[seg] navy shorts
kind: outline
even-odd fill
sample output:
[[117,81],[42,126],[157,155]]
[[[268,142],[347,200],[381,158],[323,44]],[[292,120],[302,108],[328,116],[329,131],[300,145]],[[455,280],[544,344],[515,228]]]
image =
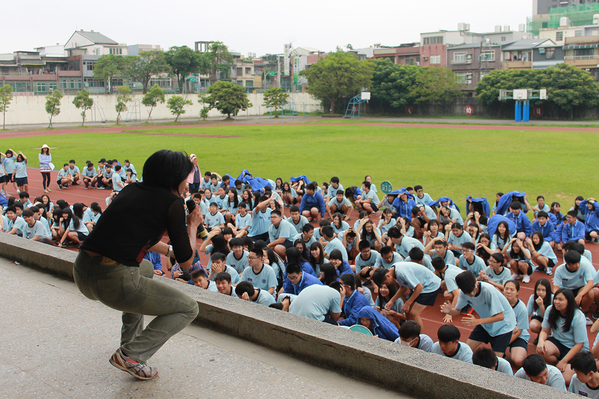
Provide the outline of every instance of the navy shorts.
[[16,180],[17,186],[22,186],[28,184],[28,178],[26,177],[22,177],[24,178],[16,178]]
[[7,178],[6,182],[10,182],[9,183],[14,181],[13,178],[13,173],[9,173],[11,174],[6,174],[6,180]]
[[593,239],[590,235],[591,232],[595,232],[599,234],[599,230],[591,230],[590,232],[586,232],[585,235],[587,241],[592,241]]
[[504,353],[509,345],[512,335],[511,331],[503,334],[492,337],[481,325],[477,325],[470,334],[469,339],[474,341],[486,343],[490,343],[492,348],[494,352]]
[[0,176],[0,183],[7,183],[9,181],[7,175],[2,175],[4,176]]
[[554,344],[558,349],[560,353],[558,360],[562,360],[571,349],[562,344],[562,343],[553,337],[551,336],[546,340]]
[[542,317],[537,315],[533,315],[531,318],[531,320],[536,320],[542,322],[543,320],[543,318]]
[[512,342],[509,346],[511,348],[520,347],[526,349],[524,350],[528,350],[528,343],[523,339],[519,337],[517,339]]
[[77,232],[78,237],[79,241],[83,241],[87,238],[87,234],[86,236],[85,234],[81,232]]
[[435,291],[430,293],[420,293],[420,294],[415,300],[415,302],[425,306],[434,306],[436,299],[438,295],[443,290],[439,289]]

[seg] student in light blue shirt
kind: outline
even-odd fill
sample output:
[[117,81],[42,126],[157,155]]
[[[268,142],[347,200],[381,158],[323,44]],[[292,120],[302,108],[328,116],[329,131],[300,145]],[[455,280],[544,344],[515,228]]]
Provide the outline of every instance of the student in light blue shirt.
[[246,251],[244,251],[243,244],[243,240],[240,238],[234,238],[229,241],[229,245],[231,249],[231,251],[227,256],[225,261],[227,265],[232,267],[239,274],[243,273],[243,272],[249,265],[247,258],[249,253]]
[[464,271],[456,277],[456,282],[461,291],[455,309],[447,302],[440,307],[442,312],[454,316],[460,314],[460,310],[467,305],[471,306],[480,318],[470,315],[462,317],[462,323],[467,326],[475,326],[467,342],[470,347],[475,349],[482,343],[490,343],[495,353],[502,357],[510,342],[516,323],[514,311],[505,297],[492,285],[482,282],[477,282],[475,277],[470,271]]
[[218,291],[217,287],[215,282],[209,280],[204,269],[196,269],[191,272],[191,279],[189,280],[189,284],[192,284],[200,288],[205,289],[209,291],[217,293]]
[[383,212],[383,217],[379,220],[378,227],[381,232],[383,235],[384,238],[388,232],[392,227],[396,225],[396,220],[393,216],[393,211],[388,208],[385,208]]
[[347,222],[343,221],[343,215],[340,213],[335,213],[332,217],[332,221],[331,226],[333,229],[335,234],[337,234],[337,238],[338,236],[340,239],[344,232],[350,228],[349,224]]
[[300,214],[299,206],[294,205],[290,207],[290,217],[285,219],[288,222],[293,226],[298,234],[302,232],[302,228],[309,223],[308,219],[304,216]]
[[216,275],[222,272],[228,273],[231,277],[232,284],[237,284],[240,279],[239,275],[235,268],[226,264],[226,256],[222,253],[216,252],[211,254],[210,261],[211,259],[210,273],[207,279],[213,281]]
[[451,225],[451,231],[447,240],[448,244],[448,249],[452,251],[454,255],[459,257],[462,253],[462,244],[468,242],[472,243],[472,238],[469,233],[465,232],[461,224],[456,222]]
[[222,230],[225,226],[225,221],[223,215],[218,210],[218,206],[215,201],[210,204],[210,212],[205,216],[204,221],[204,225],[207,231],[211,231],[213,228],[218,227]]
[[363,181],[362,192],[361,198],[355,201],[356,206],[361,210],[363,210],[369,213],[377,212],[380,201],[375,191],[371,190],[371,183],[367,181]]
[[449,251],[447,242],[444,237],[436,237],[430,240],[427,244],[423,252],[428,255],[432,258],[439,256],[444,259],[445,264],[450,264],[456,266],[455,256],[452,251]]
[[[460,274],[463,270],[453,265],[446,264],[442,257],[438,256],[432,258],[431,263],[434,269],[434,273],[442,280],[441,289],[443,292],[444,299],[451,302],[452,309],[456,307],[460,292],[460,291],[455,280],[456,276]],[[453,320],[453,316],[449,314],[445,314],[443,321],[450,324]]]
[[14,171],[14,175],[15,181],[19,191],[29,192],[28,185],[27,163],[27,159],[23,153],[19,150],[14,167],[15,167]]
[[486,268],[486,265],[483,259],[474,254],[475,249],[475,245],[471,242],[466,242],[462,244],[462,250],[463,254],[460,256],[458,266],[464,270],[468,270],[472,272],[475,276],[479,276],[480,272]]
[[206,171],[203,178],[200,183],[200,189],[203,190],[210,190],[211,181],[211,177],[212,173],[210,171]]
[[337,282],[333,282],[331,286],[319,285],[312,285],[302,290],[289,306],[289,313],[305,317],[319,321],[325,321],[336,324],[337,320],[341,314],[341,295],[339,291],[341,285]]
[[469,345],[466,344],[459,341],[461,334],[458,328],[451,324],[445,324],[438,328],[437,334],[438,338],[438,342],[434,343],[431,349],[431,353],[433,353],[450,358],[468,363],[472,363],[472,358],[473,352]]
[[500,372],[505,374],[509,376],[513,376],[513,371],[511,366],[509,362],[503,358],[499,357],[494,353],[492,349],[488,348],[479,348],[472,354],[472,363],[476,365]]
[[329,201],[333,198],[336,197],[337,191],[342,190],[340,191],[344,191],[344,190],[343,186],[339,183],[339,178],[335,176],[331,178],[330,183],[327,189],[326,196]]
[[512,334],[511,341],[509,345],[511,362],[518,368],[522,366],[522,362],[526,358],[528,350],[528,342],[530,338],[529,327],[529,321],[526,306],[518,297],[520,286],[517,280],[510,280],[505,283],[503,292],[514,312],[516,320],[516,327]]
[[343,190],[338,190],[335,197],[331,198],[327,205],[328,212],[331,217],[336,213],[342,213],[344,220],[351,220],[349,217],[350,212],[353,208],[351,202],[346,198],[345,198]]
[[234,298],[238,298],[235,289],[236,287],[232,285],[231,278],[230,274],[226,272],[221,272],[214,277],[214,281],[216,285],[217,290],[222,294],[233,297]]
[[14,187],[14,189],[17,190],[17,185],[13,175],[14,171],[14,166],[16,159],[14,150],[8,149],[5,154],[0,152],[0,156],[2,156],[2,164],[4,168],[6,175],[6,181],[3,181],[2,189],[6,192],[6,183],[10,183],[12,180]]
[[576,354],[570,362],[571,367],[575,373],[571,380],[568,391],[584,397],[595,398],[593,399],[599,398],[599,375],[596,362],[592,353],[588,351],[583,351]]
[[386,246],[381,249],[380,254],[377,259],[374,266],[375,268],[379,268],[390,269],[395,264],[404,260],[403,257],[393,250],[393,248],[389,246]]
[[225,210],[224,214],[227,224],[233,222],[238,212],[238,208],[241,201],[239,197],[235,188],[230,188],[222,204],[222,210]]
[[15,235],[22,237],[26,222],[22,217],[16,215],[16,210],[15,206],[8,206],[5,211],[5,215],[7,219],[7,223],[5,223],[5,230],[8,234]]
[[409,256],[404,259],[404,261],[409,262],[413,262],[421,265],[425,267],[434,273],[435,269],[432,265],[431,260],[432,260],[430,256],[425,254],[419,247],[413,247],[408,254]]
[[275,294],[275,289],[278,282],[272,267],[263,263],[264,254],[262,248],[252,248],[248,256],[248,261],[249,265],[243,272],[240,278],[241,281],[249,281],[254,287],[262,289],[273,295]]
[[47,231],[44,227],[41,222],[35,220],[33,211],[31,209],[27,209],[23,211],[23,217],[25,221],[25,225],[23,227],[23,237],[33,241],[37,241],[48,244],[53,245],[51,238]]
[[257,288],[250,283],[246,281],[241,281],[235,289],[236,295],[241,299],[256,303],[265,306],[269,306],[275,303],[274,297],[267,292],[263,289]]
[[272,249],[280,256],[284,259],[286,249],[293,246],[293,239],[297,232],[293,226],[287,221],[282,219],[281,211],[275,209],[271,213],[271,224],[268,231],[269,239],[268,247]]
[[555,366],[547,364],[541,355],[535,353],[528,356],[523,362],[523,367],[518,370],[514,375],[517,378],[519,378],[555,388],[566,392],[566,385],[562,373]]
[[252,216],[247,210],[247,205],[245,202],[241,202],[238,208],[238,212],[235,217],[235,225],[229,224],[229,227],[231,227],[235,236],[239,238],[245,237],[248,233],[252,225]]
[[371,266],[376,266],[378,260],[380,256],[378,252],[372,249],[370,242],[366,240],[361,240],[358,245],[358,248],[360,252],[355,259],[355,265],[356,273],[359,274],[362,269]]
[[342,253],[343,261],[348,262],[348,255],[341,241],[336,237],[334,237],[334,229],[330,226],[324,226],[321,230],[322,237],[325,241],[329,241],[323,249],[325,254],[325,258],[329,259],[330,255],[334,250],[338,250]]
[[499,290],[503,292],[504,285],[511,277],[511,273],[510,268],[504,267],[505,261],[503,254],[499,253],[495,253],[491,255],[488,261],[489,266],[484,269],[482,273],[479,273],[477,280],[486,282],[492,285]]
[[401,230],[396,226],[389,230],[388,236],[391,241],[395,246],[396,251],[404,258],[409,257],[409,252],[412,248],[417,247],[424,251],[425,248],[419,240],[409,237],[401,233]]
[[406,320],[401,326],[399,330],[399,338],[394,342],[406,346],[407,346],[422,350],[426,352],[430,352],[432,348],[433,344],[432,340],[429,336],[425,334],[421,334],[421,329],[419,324],[412,320]]
[[252,224],[248,232],[248,236],[255,242],[259,240],[268,241],[269,237],[269,229],[271,222],[271,218],[270,218],[272,210],[269,205],[275,201],[274,196],[268,197],[262,196],[253,211],[252,216]]
[[115,173],[113,173],[112,178],[113,190],[119,192],[124,188],[124,183],[123,183],[121,175],[120,176],[121,167],[122,166],[119,165],[115,166]]
[[550,244],[544,240],[543,233],[540,231],[535,231],[532,236],[532,239],[528,238],[526,239],[527,247],[530,251],[532,260],[536,262],[539,265],[536,269],[536,271],[545,271],[547,275],[551,275],[554,267],[558,262],[557,258]]
[[432,198],[431,197],[428,193],[424,193],[423,191],[423,187],[421,185],[417,185],[413,187],[416,193],[416,194],[414,198],[416,205],[424,205],[428,206],[429,203],[433,202]]

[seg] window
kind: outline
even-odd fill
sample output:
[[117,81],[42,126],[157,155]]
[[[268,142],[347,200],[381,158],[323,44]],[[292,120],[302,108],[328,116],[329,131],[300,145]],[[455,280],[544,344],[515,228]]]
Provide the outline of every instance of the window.
[[423,38],[423,45],[430,45],[439,44],[443,44],[443,36],[438,36],[434,37],[427,37]]
[[236,72],[238,77],[243,75],[243,68],[239,67],[237,69],[236,67]]
[[[455,54],[454,52],[453,63],[456,64],[461,64],[466,62],[466,54],[468,53],[462,52],[456,52]],[[431,59],[432,61],[432,56]]]
[[441,62],[441,56],[439,55],[431,55],[430,58],[430,63],[433,64],[440,64]]
[[251,73],[251,67],[246,67],[245,70],[245,74],[247,75],[251,75],[252,71]]
[[110,48],[109,50],[109,54],[122,55],[122,48]]
[[576,30],[575,33],[575,37],[579,37],[583,36],[582,32],[583,34],[582,30]]
[[576,49],[578,50],[574,50],[574,55],[577,56],[589,56],[593,55],[593,49]]
[[456,72],[457,78],[458,83],[464,84],[466,81],[466,72]]
[[95,64],[96,63],[88,62],[83,64],[86,64],[86,68],[84,68],[88,71],[93,71]]
[[490,71],[481,71],[479,75],[479,77],[480,75],[479,80],[481,80],[490,73],[488,72]]
[[94,88],[97,87],[104,87],[105,84],[104,81],[98,80],[96,80],[92,78],[84,78],[85,86],[86,87]]
[[507,37],[505,36],[501,36],[501,41],[503,42],[507,41]]
[[545,59],[554,59],[555,57],[555,48],[549,48],[545,49]]
[[35,92],[42,93],[51,93],[57,86],[56,82],[36,82],[35,85]]
[[489,51],[483,51],[481,54],[481,61],[488,62],[494,62],[495,60],[495,51],[491,50]]
[[254,85],[254,84],[253,80],[246,80],[245,82],[245,86],[248,87],[253,87]]
[[563,41],[563,32],[556,32],[556,41]]
[[412,57],[408,58],[405,59],[405,64],[408,65],[414,65],[415,63],[415,59]]

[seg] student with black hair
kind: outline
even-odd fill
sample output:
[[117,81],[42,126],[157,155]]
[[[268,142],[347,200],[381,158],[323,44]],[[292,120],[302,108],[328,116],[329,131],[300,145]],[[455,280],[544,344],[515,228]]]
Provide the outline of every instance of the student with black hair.
[[548,242],[552,249],[555,243],[554,240],[554,236],[556,227],[554,223],[549,219],[549,213],[542,211],[540,211],[537,216],[537,218],[532,224],[532,228],[533,232],[539,231],[542,236],[544,241]]
[[395,343],[399,343],[403,346],[406,346],[422,350],[426,352],[431,352],[433,344],[432,340],[429,336],[425,334],[421,334],[421,328],[419,324],[412,320],[406,320],[401,326],[399,330],[399,338],[395,340]]
[[477,280],[486,282],[492,285],[500,291],[503,292],[504,285],[511,277],[511,273],[509,268],[505,267],[505,260],[504,256],[500,253],[495,253],[491,255],[488,261],[489,266],[484,269],[484,271],[480,272],[477,278]]
[[450,264],[456,266],[456,262],[454,253],[448,250],[448,246],[447,242],[443,236],[439,237],[439,236],[430,240],[427,244],[423,251],[432,258],[438,256],[442,257],[446,264]]
[[431,197],[428,193],[423,192],[423,187],[420,185],[414,185],[414,190],[416,194],[414,198],[415,203],[418,205],[424,205],[428,206],[429,203],[433,202],[433,201]]
[[464,270],[467,270],[471,272],[477,277],[486,267],[486,265],[482,258],[478,257],[475,253],[475,245],[471,242],[466,242],[462,244],[462,254],[459,258],[458,267]]
[[369,214],[378,212],[379,208],[378,207],[380,201],[375,191],[371,189],[371,183],[367,181],[362,182],[362,192],[361,197],[354,202],[358,209],[366,211]]
[[54,245],[47,231],[40,221],[34,220],[34,213],[30,208],[23,211],[23,215],[22,216],[25,221],[25,224],[23,228],[23,237],[30,240],[34,241],[38,241],[47,244]]
[[249,253],[248,258],[249,266],[245,268],[239,280],[249,282],[257,288],[261,289],[273,295],[275,294],[275,289],[277,286],[277,280],[273,268],[263,262],[264,254],[262,248],[254,247]]
[[399,338],[398,328],[384,316],[373,308],[369,306],[364,306],[357,314],[357,318],[359,323],[370,330],[373,336],[390,341],[394,341]]
[[63,247],[68,241],[74,243],[78,246],[81,246],[86,239],[90,231],[87,228],[78,216],[74,215],[70,208],[62,209],[62,216],[67,226],[64,233],[60,239],[58,245],[59,247]]
[[348,223],[343,220],[343,215],[340,213],[334,213],[332,217],[332,221],[331,226],[334,230],[335,234],[339,237],[343,236],[345,231],[346,231],[351,228],[350,227]]
[[238,298],[235,292],[235,288],[232,284],[230,274],[226,272],[222,272],[217,274],[214,278],[214,282],[216,283],[217,290],[222,294],[230,296],[236,298]]
[[380,268],[389,269],[395,264],[404,260],[397,252],[393,251],[393,248],[389,246],[386,246],[381,249],[380,254],[374,266],[376,268]]
[[343,220],[346,221],[352,220],[349,216],[352,209],[352,205],[350,201],[345,197],[343,190],[337,190],[335,197],[331,198],[327,205],[327,212],[331,218],[334,213],[339,213],[343,215]]
[[558,262],[557,258],[550,244],[545,240],[541,231],[535,231],[531,238],[526,239],[527,248],[530,251],[532,260],[538,264],[536,271],[545,271],[547,275],[551,275],[553,272],[553,268]]
[[337,270],[332,264],[328,263],[324,263],[320,268],[320,281],[325,285],[330,285],[332,282],[339,281],[339,277],[337,273]]
[[585,244],[585,224],[577,218],[577,212],[571,209],[566,215],[566,222],[562,227],[561,242],[565,243],[569,241],[574,241],[578,242],[583,245]]
[[581,351],[574,356],[570,361],[570,365],[575,373],[571,380],[568,391],[585,397],[595,398],[599,398],[599,375],[597,367],[596,360],[591,352],[587,351]]
[[321,193],[316,192],[316,187],[312,182],[306,186],[306,192],[303,196],[299,207],[300,209],[300,213],[307,218],[312,222],[317,221],[319,214],[323,219],[325,216],[326,206],[325,201]]
[[244,243],[242,238],[232,238],[229,242],[229,247],[231,248],[231,252],[226,256],[226,264],[230,266],[235,269],[238,274],[242,274],[246,267],[249,266],[247,258],[248,256],[248,252],[244,250]]
[[462,254],[462,248],[463,244],[468,243],[472,243],[472,238],[468,232],[464,231],[462,224],[456,222],[451,225],[451,229],[449,229],[449,225],[446,226],[446,231],[451,230],[447,239],[448,249],[453,252],[456,257],[460,257]]
[[417,247],[413,247],[409,252],[407,258],[406,256],[405,261],[409,262],[413,262],[422,265],[428,269],[433,272],[435,271],[433,265],[432,267],[431,259],[429,255],[425,255],[421,248]]
[[593,198],[589,198],[582,201],[579,206],[585,216],[585,236],[586,240],[595,244],[599,244],[599,203]]
[[357,316],[360,310],[365,306],[370,307],[369,303],[365,296],[356,289],[356,284],[354,276],[351,274],[346,274],[341,277],[341,294],[345,297],[342,305],[344,320],[338,322],[339,325],[344,326],[351,326],[358,323],[358,318]]
[[330,258],[330,254],[335,250],[339,250],[342,254],[342,258],[346,263],[348,260],[348,255],[342,242],[338,238],[334,236],[334,231],[332,227],[327,225],[327,226],[322,227],[321,232],[322,236],[320,240],[321,244],[325,241],[327,241],[326,245],[323,245],[324,257],[328,259]]
[[[453,309],[456,306],[460,291],[455,280],[456,276],[462,272],[463,270],[453,265],[446,264],[441,256],[436,256],[431,261],[432,265],[435,270],[435,274],[442,280],[441,287],[445,300],[450,301]],[[445,323],[449,323],[453,321],[452,315],[446,314],[443,320]]]
[[453,325],[449,324],[445,324],[440,326],[437,333],[438,341],[433,344],[430,352],[450,358],[463,361],[467,363],[472,363],[472,349],[467,345],[459,341],[461,336],[459,329]]
[[283,220],[281,211],[274,209],[276,210],[271,211],[270,220],[271,218],[271,224],[268,230],[269,240],[267,246],[275,251],[280,256],[284,258],[286,249],[293,247],[293,239],[297,232],[293,226],[287,220]]
[[409,237],[401,232],[401,230],[396,226],[389,230],[388,235],[389,241],[395,245],[395,251],[405,259],[409,256],[409,251],[415,247],[419,248],[424,251],[425,249],[424,245],[418,240],[414,238]]
[[533,269],[530,252],[525,243],[520,237],[513,237],[508,245],[503,249],[502,253],[508,260],[512,274],[511,279],[518,279],[522,278],[523,283],[530,283],[530,275],[532,275]]
[[211,265],[209,274],[208,279],[213,281],[216,275],[223,272],[228,273],[231,277],[233,284],[237,284],[240,278],[238,272],[233,267],[226,264],[226,257],[223,253],[217,252],[213,252],[210,257]]
[[241,299],[253,302],[262,305],[269,306],[275,302],[274,298],[269,292],[259,288],[255,288],[249,281],[242,281],[236,286],[235,291],[236,295]]
[[211,281],[207,275],[205,269],[196,269],[191,272],[191,278],[188,283],[192,284],[200,288],[210,291],[214,292],[218,292],[215,282]]
[[554,366],[546,364],[546,363],[542,356],[538,354],[531,354],[524,359],[522,368],[521,368],[513,375],[518,378],[519,378],[566,391],[566,385],[562,373]]
[[452,307],[448,300],[441,307],[441,311],[447,314],[458,315],[461,309],[469,304],[481,318],[477,318],[472,314],[461,317],[464,326],[475,327],[466,343],[474,350],[482,343],[490,343],[495,353],[502,357],[510,342],[513,330],[516,326],[515,314],[507,299],[493,286],[484,282],[477,282],[475,277],[470,271],[464,271],[456,276],[456,282],[461,291],[456,307]]
[[360,273],[363,268],[367,268],[371,266],[375,266],[380,255],[377,251],[373,250],[369,241],[367,240],[361,240],[358,245],[359,253],[355,258],[355,263],[356,273],[360,274]]
[[[313,224],[307,223],[301,228],[301,232],[295,235],[293,239],[295,243],[299,238],[303,241],[308,249],[312,246],[312,244],[316,242],[314,235],[315,230]],[[309,258],[309,252],[305,255]]]
[[584,201],[584,197],[582,196],[577,196],[575,199],[574,206],[570,208],[571,209],[568,211],[573,211],[577,214],[575,216],[580,222],[584,223],[585,221],[585,215],[583,211],[580,206],[580,202]]
[[521,202],[516,200],[511,203],[509,208],[510,210],[506,216],[506,217],[514,222],[516,231],[518,233],[523,232],[526,237],[530,237],[533,231],[532,228],[532,224],[528,218],[522,210],[522,206]]
[[346,274],[354,274],[354,273],[349,264],[346,260],[343,260],[343,255],[341,251],[337,250],[333,250],[329,256],[329,263],[334,266],[339,277],[340,277]]
[[529,327],[529,321],[526,306],[518,297],[520,289],[520,286],[518,282],[514,280],[509,280],[504,285],[503,293],[514,311],[516,322],[516,326],[513,331],[509,346],[510,352],[508,359],[518,368],[522,366],[522,362],[527,355],[528,347],[528,342],[530,338]]
[[513,371],[511,366],[509,362],[503,358],[499,357],[494,353],[492,349],[488,348],[479,348],[472,354],[472,363],[476,365],[501,372],[509,376],[513,376]]
[[304,230],[302,230],[304,226],[309,224],[308,220],[305,216],[301,215],[298,205],[292,205],[290,208],[290,217],[284,219],[288,222],[295,228],[296,234],[300,234]]
[[298,295],[304,289],[315,284],[322,285],[322,282],[316,277],[310,273],[306,273],[297,261],[294,260],[289,262],[286,268],[286,273],[285,277],[281,294],[291,294]]

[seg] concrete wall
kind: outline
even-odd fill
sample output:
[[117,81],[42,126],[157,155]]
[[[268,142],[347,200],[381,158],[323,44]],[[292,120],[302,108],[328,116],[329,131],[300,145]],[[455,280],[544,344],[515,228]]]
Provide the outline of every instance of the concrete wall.
[[[196,323],[251,341],[332,370],[396,391],[419,397],[451,399],[486,398],[522,398],[526,399],[576,397],[565,392],[505,375],[501,373],[388,342],[379,338],[370,337],[341,328],[208,291],[167,279],[161,278],[163,282],[183,291],[197,300],[200,310]],[[0,256],[31,266],[48,270],[72,279],[72,262],[76,256],[75,252],[52,247],[5,234],[0,234]]]
[[[6,115],[6,125],[34,124],[48,124],[49,118],[45,110],[46,96],[14,96]],[[106,121],[110,123],[116,121],[117,114],[115,110],[117,95],[91,95],[94,101],[94,108],[87,112],[86,121]],[[73,104],[74,95],[65,95],[61,101],[61,113],[52,119],[54,123],[74,123],[81,122],[81,112]],[[289,93],[288,102],[294,103],[297,112],[318,112],[323,110],[320,101],[306,93]],[[199,114],[204,104],[198,103],[198,94],[187,94],[182,96],[194,103],[190,106],[186,106],[186,112],[181,118],[199,119]],[[133,119],[133,109],[137,109],[142,121],[147,119],[150,109],[140,104],[142,95],[135,95],[133,101],[129,103],[130,113],[124,112],[121,117],[126,120],[128,115]],[[259,112],[264,115],[268,110],[263,105],[263,93],[248,94],[249,101],[254,105],[248,110],[250,115],[256,116]],[[152,112],[152,119],[176,119],[167,108],[166,104],[159,104]],[[217,110],[212,109],[208,117],[216,117],[223,116]],[[244,111],[238,117],[245,117],[248,113]],[[167,100],[173,95],[165,95]]]

